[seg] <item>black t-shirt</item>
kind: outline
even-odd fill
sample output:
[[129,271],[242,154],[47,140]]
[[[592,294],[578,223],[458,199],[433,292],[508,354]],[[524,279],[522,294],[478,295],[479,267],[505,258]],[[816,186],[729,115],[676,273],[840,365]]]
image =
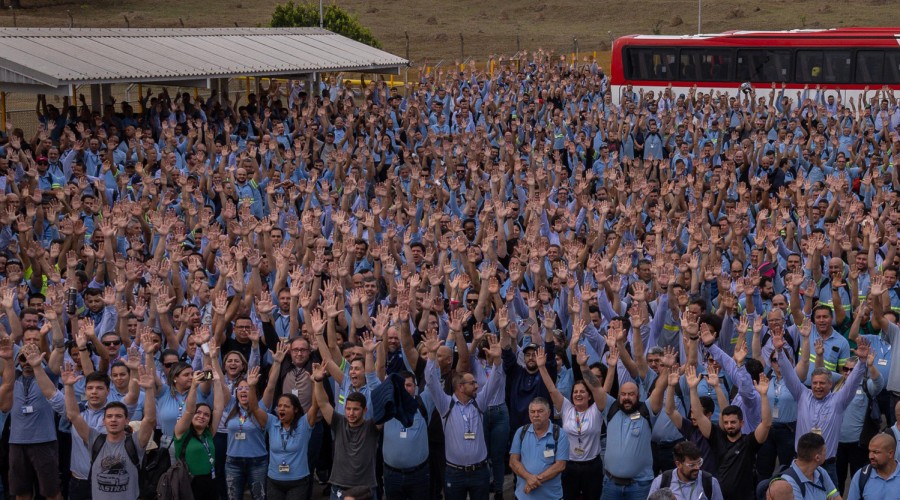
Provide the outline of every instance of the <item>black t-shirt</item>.
[[702,470],[715,476],[718,472],[718,458],[710,443],[710,441],[704,437],[700,430],[694,426],[689,418],[682,418],[682,425],[680,431],[684,437],[699,447],[703,461]]
[[735,442],[731,442],[724,431],[719,426],[713,426],[709,441],[718,461],[718,470],[717,475],[724,498],[739,500],[752,500],[756,499],[755,490],[756,482],[755,465],[757,452],[762,445],[756,441],[755,434],[744,434]]

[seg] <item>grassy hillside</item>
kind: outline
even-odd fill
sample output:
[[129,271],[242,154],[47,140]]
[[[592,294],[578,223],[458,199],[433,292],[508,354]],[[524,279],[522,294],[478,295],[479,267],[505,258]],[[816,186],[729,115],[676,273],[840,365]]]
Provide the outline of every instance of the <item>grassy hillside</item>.
[[[464,40],[464,56],[482,59],[490,53],[512,53],[516,51],[518,36],[521,49],[550,48],[568,53],[573,50],[573,37],[577,38],[580,51],[588,53],[608,47],[611,38],[631,33],[689,34],[697,31],[697,0],[611,0],[601,1],[549,0],[506,0],[502,1],[466,0],[439,1],[429,0],[341,0],[337,3],[358,16],[382,42],[386,49],[399,55],[405,55],[404,29],[410,33],[410,59],[418,63],[442,60],[452,61],[460,57],[460,32]],[[214,1],[192,0],[97,0],[87,1],[21,0],[24,8],[14,13],[7,8],[0,11],[0,23],[6,26],[69,26],[71,16],[75,27],[97,26],[126,27],[126,16],[132,27],[174,27],[249,26],[266,25],[277,2],[270,0],[236,0]],[[891,2],[884,0],[748,0],[740,2],[721,0],[703,0],[703,32],[713,32],[731,29],[777,29],[897,24]]]

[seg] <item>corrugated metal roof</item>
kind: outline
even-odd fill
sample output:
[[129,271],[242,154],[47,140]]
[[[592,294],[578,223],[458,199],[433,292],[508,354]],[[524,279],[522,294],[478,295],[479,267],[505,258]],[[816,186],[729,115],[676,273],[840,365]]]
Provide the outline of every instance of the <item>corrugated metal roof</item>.
[[[320,28],[200,28],[182,29],[0,28],[0,69],[51,86],[92,83],[104,83],[227,77],[232,76],[255,76],[315,72],[384,69],[396,69],[409,63],[405,59]],[[0,82],[9,82],[3,79],[4,73],[0,73]]]

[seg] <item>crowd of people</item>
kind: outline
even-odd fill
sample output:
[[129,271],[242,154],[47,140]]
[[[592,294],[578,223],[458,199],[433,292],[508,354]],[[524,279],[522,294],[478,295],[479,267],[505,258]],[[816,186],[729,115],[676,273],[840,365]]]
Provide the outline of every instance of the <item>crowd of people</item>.
[[900,499],[897,461],[900,367],[898,316],[900,109],[893,91],[883,87],[844,102],[840,92],[764,85],[729,91],[653,92],[627,86],[614,95],[601,67],[537,51],[525,61],[497,58],[493,75],[473,68],[434,71],[399,91],[380,78],[352,87],[333,75],[313,89],[298,81],[270,83],[245,99],[214,94],[207,99],[150,88],[136,106],[107,102],[101,111],[66,100],[60,110],[38,97],[39,131],[31,138],[12,126],[0,141],[0,345],[5,494],[21,499],[138,499],[150,453],[186,469],[195,499],[314,498],[327,485],[330,498],[503,499],[504,482],[513,479],[516,499]]

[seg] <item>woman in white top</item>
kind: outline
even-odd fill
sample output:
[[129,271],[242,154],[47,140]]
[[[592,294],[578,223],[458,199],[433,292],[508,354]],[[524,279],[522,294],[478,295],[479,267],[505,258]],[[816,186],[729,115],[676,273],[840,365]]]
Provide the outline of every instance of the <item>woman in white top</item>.
[[[599,385],[600,381],[588,365],[588,356],[584,345],[575,347],[577,358],[584,379],[575,381],[573,385],[571,400],[564,397],[555,385],[545,366],[546,354],[542,348],[538,348],[536,361],[544,383],[548,390],[557,413],[561,416],[562,426],[569,440],[569,455],[566,469],[562,478],[564,499],[591,498],[601,498],[603,474],[601,432],[604,423],[601,411],[595,403],[595,391],[599,393],[600,387],[592,388],[592,384]],[[614,366],[617,356],[613,342],[608,362],[611,366],[609,373],[614,373]],[[611,385],[613,377],[607,377],[606,385]]]

